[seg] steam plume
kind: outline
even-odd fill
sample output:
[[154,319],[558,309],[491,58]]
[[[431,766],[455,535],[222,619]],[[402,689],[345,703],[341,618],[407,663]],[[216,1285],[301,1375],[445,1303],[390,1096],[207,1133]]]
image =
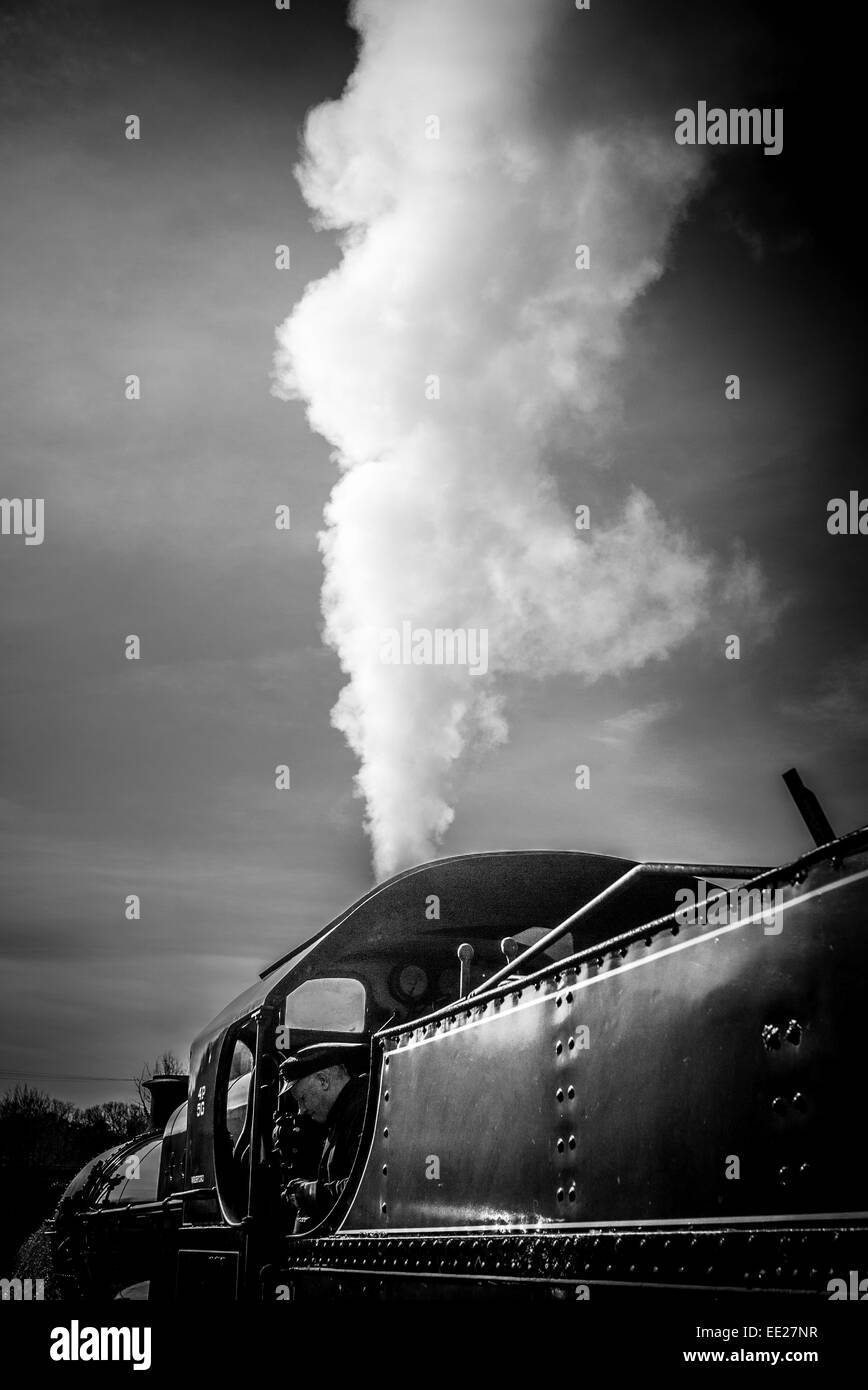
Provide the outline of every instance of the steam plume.
[[[341,100],[315,108],[308,118],[299,182],[321,225],[341,230],[343,257],[337,269],[311,286],[278,332],[274,390],[306,402],[311,426],[333,443],[342,472],[327,507],[323,534],[325,632],[349,678],[332,715],[361,761],[357,787],[364,798],[378,876],[430,857],[453,819],[451,802],[457,765],[470,749],[495,746],[508,736],[500,675],[571,672],[592,680],[666,655],[694,629],[705,607],[711,565],[663,520],[646,494],[633,490],[617,520],[577,533],[546,462],[571,439],[588,467],[610,406],[610,370],[621,350],[624,312],[662,272],[668,238],[699,171],[693,152],[674,145],[671,130],[631,123],[570,129],[540,111],[540,65],[563,4],[548,0],[358,0],[351,20],[363,36],[359,62]],[[406,621],[433,628],[487,628],[490,674],[474,678],[466,666],[382,665],[377,633]],[[590,270],[576,269],[577,244],[590,246]]]

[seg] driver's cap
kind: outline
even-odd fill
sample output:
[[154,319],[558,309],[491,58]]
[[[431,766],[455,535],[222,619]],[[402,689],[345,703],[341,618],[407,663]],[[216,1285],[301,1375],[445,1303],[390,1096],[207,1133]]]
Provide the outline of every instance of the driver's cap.
[[358,1043],[326,1042],[301,1048],[298,1053],[287,1057],[280,1067],[281,1080],[289,1084],[318,1071],[343,1063],[352,1074],[364,1069],[368,1054],[367,1044]]

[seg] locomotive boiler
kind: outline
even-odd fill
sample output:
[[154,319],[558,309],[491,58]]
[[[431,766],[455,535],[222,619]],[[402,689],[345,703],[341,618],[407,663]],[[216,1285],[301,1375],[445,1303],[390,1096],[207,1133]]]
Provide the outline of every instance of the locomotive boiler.
[[[645,863],[581,852],[492,852],[446,858],[398,873],[272,965],[197,1036],[191,1048],[189,1077],[155,1081],[152,1131],[91,1163],[64,1194],[52,1227],[57,1267],[75,1296],[268,1300],[324,1297],[505,1296],[573,1299],[652,1291],[759,1290],[825,1297],[830,1282],[867,1263],[865,1179],[860,1164],[862,1021],[866,1000],[865,881],[868,877],[868,827],[835,838],[813,798],[789,778],[818,846],[782,867]],[[273,1122],[281,1106],[280,1068],[287,1054],[321,1042],[360,1043],[367,1097],[356,1155],[344,1189],[330,1210],[298,1230],[281,1198]],[[317,1140],[300,1125],[292,1161],[309,1173]]]

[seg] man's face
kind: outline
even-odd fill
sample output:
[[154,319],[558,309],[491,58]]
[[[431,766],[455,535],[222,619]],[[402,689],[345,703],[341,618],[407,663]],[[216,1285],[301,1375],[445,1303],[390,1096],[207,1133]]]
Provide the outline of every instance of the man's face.
[[315,1073],[298,1080],[290,1086],[290,1092],[297,1105],[299,1115],[306,1115],[315,1122],[322,1124],[326,1121],[335,1097],[331,1085],[331,1079],[326,1073]]

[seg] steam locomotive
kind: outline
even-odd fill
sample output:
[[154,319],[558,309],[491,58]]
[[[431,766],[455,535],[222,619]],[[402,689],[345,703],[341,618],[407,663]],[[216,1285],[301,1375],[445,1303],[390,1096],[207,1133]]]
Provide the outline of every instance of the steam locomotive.
[[[865,1175],[857,1159],[862,1105],[866,961],[864,881],[868,878],[868,827],[836,838],[812,795],[793,772],[786,777],[818,846],[784,867],[645,863],[581,852],[493,852],[446,858],[407,870],[373,889],[305,943],[275,962],[194,1039],[189,1076],[153,1079],[151,1132],[92,1161],[66,1191],[51,1226],[56,1268],[76,1297],[239,1300],[500,1296],[573,1299],[642,1291],[764,1290],[825,1297],[831,1281],[867,1265]],[[364,1043],[368,1098],[355,1162],[338,1202],[314,1225],[298,1232],[278,1199],[272,1126],[281,1101],[278,1070],[287,1053],[321,1041]],[[313,1163],[299,1124],[298,1172]]]

